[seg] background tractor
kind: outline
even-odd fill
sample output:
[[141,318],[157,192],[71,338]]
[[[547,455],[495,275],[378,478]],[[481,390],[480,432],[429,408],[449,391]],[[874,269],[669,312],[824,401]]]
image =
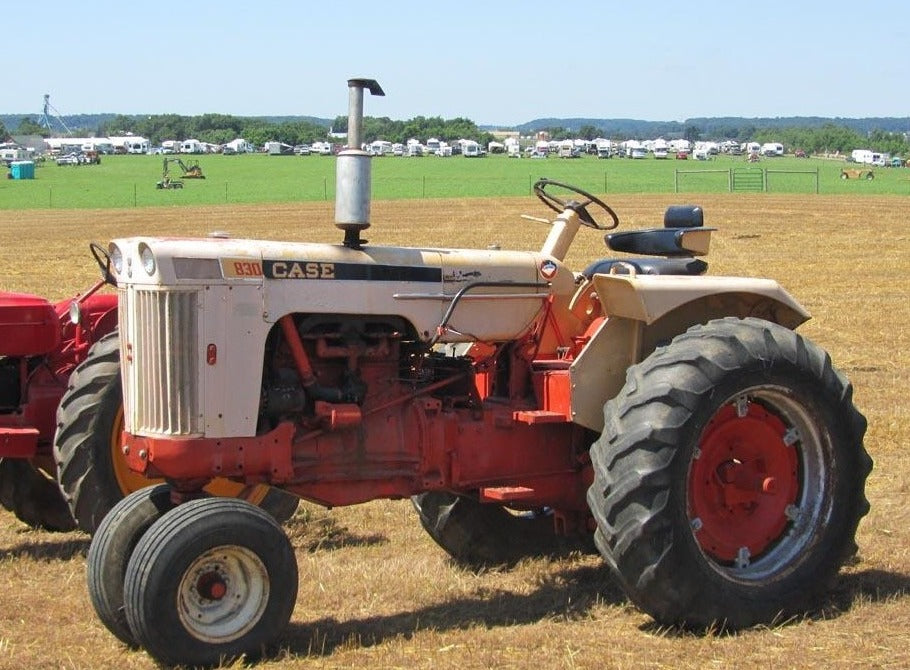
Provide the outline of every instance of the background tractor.
[[[155,185],[159,189],[166,189],[183,188],[182,179],[206,179],[198,162],[199,161],[192,161],[188,164],[178,157],[164,157],[163,164],[162,179]],[[175,179],[171,177],[169,167],[172,163],[176,163],[180,168],[182,173],[179,179]]]
[[[133,471],[168,482],[127,496],[103,520],[88,551],[88,591],[99,618],[117,637],[170,664],[212,664],[259,650],[273,641],[290,619],[297,593],[297,562],[288,538],[271,517],[243,500],[206,497],[200,487],[217,476],[249,485],[264,482],[328,507],[410,496],[423,528],[455,561],[482,566],[570,548],[597,550],[630,599],[662,625],[732,629],[778,620],[811,609],[855,550],[856,527],[868,508],[863,485],[872,465],[862,443],[867,422],[852,403],[852,388],[823,350],[794,331],[810,315],[773,280],[708,275],[705,261],[711,233],[698,206],[671,207],[661,228],[615,232],[620,219],[607,203],[579,188],[541,178],[533,191],[556,214],[540,250],[401,248],[369,244],[361,235],[370,224],[370,155],[352,148],[338,154],[335,222],[345,235],[339,244],[141,237],[116,239],[107,247],[118,289],[126,462]],[[606,244],[618,255],[575,270],[564,261],[577,234],[606,230]],[[363,93],[384,94],[374,80],[349,80],[349,147],[361,147]],[[61,407],[87,395],[77,377]],[[60,429],[56,447],[64,451],[72,433]]]
[[853,179],[864,179],[870,181],[874,179],[874,171],[869,168],[845,168],[841,170],[840,177],[842,180]]
[[[104,277],[80,296],[53,304],[38,296],[0,292],[0,490],[0,503],[28,525],[54,531],[68,531],[77,528],[92,534],[108,511],[127,494],[155,483],[129,470],[119,446],[123,422],[116,295],[99,290],[111,280],[103,250],[93,245],[92,252],[101,264]],[[297,498],[265,486],[250,486],[222,480],[207,488],[214,495],[239,496],[265,507],[281,521],[289,517],[297,507]],[[61,407],[59,402],[70,384],[78,383],[81,392]],[[68,437],[54,450],[54,435],[58,427]],[[86,364],[90,349],[94,355]]]

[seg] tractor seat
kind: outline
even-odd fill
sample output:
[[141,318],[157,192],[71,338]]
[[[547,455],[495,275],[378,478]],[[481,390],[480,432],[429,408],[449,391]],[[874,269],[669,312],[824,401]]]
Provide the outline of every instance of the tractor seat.
[[614,266],[617,273],[628,274],[629,270],[622,263],[632,266],[638,274],[663,275],[701,275],[707,270],[707,263],[692,257],[707,253],[710,234],[714,229],[704,227],[703,210],[697,206],[669,206],[664,215],[664,227],[607,234],[604,239],[608,247],[614,251],[652,256],[645,258],[602,259],[594,262],[581,273],[587,279],[596,274],[609,273]]

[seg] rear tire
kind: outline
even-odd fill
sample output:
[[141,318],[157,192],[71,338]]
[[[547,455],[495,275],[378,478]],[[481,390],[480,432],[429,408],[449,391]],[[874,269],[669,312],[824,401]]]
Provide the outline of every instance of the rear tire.
[[298,577],[296,559],[288,538],[274,519],[261,509],[243,501],[225,498],[207,498],[188,502],[163,515],[140,540],[129,562],[125,584],[126,617],[138,643],[160,662],[172,665],[215,665],[245,655],[256,656],[279,635],[289,622],[296,600]]
[[833,367],[826,353],[797,334],[778,325],[752,318],[720,320],[694,327],[629,370],[624,390],[605,406],[605,430],[591,451],[596,476],[587,497],[598,524],[595,541],[629,598],[661,624],[735,629],[806,612],[826,590],[842,564],[855,552],[854,536],[860,519],[869,509],[863,485],[873,463],[861,444],[867,423],[852,403],[852,387]]
[[63,497],[55,482],[30,460],[4,458],[0,462],[0,504],[14,514],[19,520],[32,527],[57,532],[73,531],[77,526]]
[[113,451],[118,450],[123,422],[118,333],[114,331],[103,337],[92,347],[87,357],[70,376],[67,390],[62,399],[57,411],[57,430],[54,443],[54,456],[57,463],[59,486],[80,529],[90,534],[94,534],[105,516],[116,504],[138,486],[129,489],[118,482],[113,465]]
[[574,551],[594,551],[590,536],[563,537],[556,534],[552,515],[544,511],[513,513],[499,505],[482,503],[470,497],[442,491],[431,491],[411,497],[421,523],[432,539],[450,555],[455,562],[470,568],[501,565],[512,565],[525,558],[562,555]]

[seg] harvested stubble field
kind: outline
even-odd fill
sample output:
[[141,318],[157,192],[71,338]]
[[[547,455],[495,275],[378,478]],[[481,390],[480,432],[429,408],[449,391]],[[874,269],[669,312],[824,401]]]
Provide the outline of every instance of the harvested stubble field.
[[[910,514],[906,505],[910,488],[910,415],[905,390],[910,384],[910,232],[906,197],[700,195],[707,224],[718,228],[709,258],[712,273],[777,278],[815,317],[800,330],[825,348],[854,384],[856,404],[870,421],[865,443],[876,464],[866,488],[873,509],[860,525],[858,561],[844,569],[826,602],[802,619],[729,635],[661,630],[624,600],[597,557],[579,556],[553,561],[529,560],[512,569],[474,574],[453,566],[420,527],[408,501],[381,502],[331,511],[304,505],[287,526],[300,564],[300,589],[295,614],[278,647],[255,667],[310,668],[658,668],[910,668]],[[0,288],[61,298],[89,285],[97,275],[86,244],[128,234],[199,234],[218,229],[239,236],[338,242],[330,204],[161,209],[0,212]],[[86,537],[79,534],[53,534],[28,530],[9,513],[0,510],[0,668],[155,668],[147,654],[123,647],[94,616],[85,588]],[[369,238],[379,244],[536,248],[546,234],[545,226],[519,219],[520,213],[542,214],[541,205],[529,197],[497,200],[375,202]],[[674,196],[610,197],[626,229],[657,225]],[[607,254],[599,234],[582,230],[569,259],[577,268]]]

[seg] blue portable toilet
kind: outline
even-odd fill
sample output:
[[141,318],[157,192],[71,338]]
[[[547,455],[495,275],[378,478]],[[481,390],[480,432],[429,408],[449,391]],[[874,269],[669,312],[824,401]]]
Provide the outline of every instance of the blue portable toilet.
[[13,161],[10,165],[10,173],[12,179],[35,179],[35,166],[34,161]]

